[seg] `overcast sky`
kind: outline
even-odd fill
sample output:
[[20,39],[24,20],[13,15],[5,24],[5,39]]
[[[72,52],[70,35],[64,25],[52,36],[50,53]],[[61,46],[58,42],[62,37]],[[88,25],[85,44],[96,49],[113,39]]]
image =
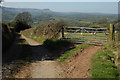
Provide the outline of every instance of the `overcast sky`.
[[[82,2],[84,0],[79,0],[79,2],[52,2],[52,0],[49,2],[42,2],[42,0],[34,0],[35,1],[34,2],[30,2],[31,1],[33,1],[33,0],[29,0],[27,3],[28,0],[6,0],[5,1],[2,5],[7,7],[22,8],[30,8],[45,9],[47,8],[53,11],[60,12],[79,12],[94,13],[104,13],[117,14],[118,12],[118,4],[117,0],[116,1],[114,0],[109,0],[109,3],[108,1],[107,3],[108,0],[103,0],[106,1],[106,2],[91,2],[95,0],[89,0],[89,2],[85,1],[87,2]],[[26,2],[16,2],[18,1],[26,1]],[[57,0],[55,1],[59,1],[61,0]],[[70,0],[72,1],[74,0]],[[39,2],[36,2],[37,1]]]

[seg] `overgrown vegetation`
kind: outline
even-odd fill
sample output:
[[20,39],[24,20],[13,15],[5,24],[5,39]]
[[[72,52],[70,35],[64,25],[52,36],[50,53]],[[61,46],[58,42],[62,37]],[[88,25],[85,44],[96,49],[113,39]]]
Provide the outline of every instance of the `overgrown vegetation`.
[[81,50],[85,48],[91,46],[88,44],[81,44],[74,47],[74,48],[70,50],[65,52],[59,59],[60,62],[63,62],[68,58],[73,55],[76,51]]
[[114,80],[118,80],[116,78],[118,77],[119,73],[118,74],[118,70],[115,64],[115,54],[112,52],[116,50],[116,47],[114,43],[110,43],[106,45],[101,48],[94,56],[92,60],[92,69],[91,70],[92,78],[97,78],[95,79],[100,78],[114,78],[116,79]]
[[[2,47],[3,53],[7,50],[13,42],[16,35],[15,31],[13,30],[15,29],[10,28],[7,24],[1,23],[0,24],[1,26],[2,24],[2,44],[3,42]],[[3,55],[4,55],[5,54],[3,54]]]

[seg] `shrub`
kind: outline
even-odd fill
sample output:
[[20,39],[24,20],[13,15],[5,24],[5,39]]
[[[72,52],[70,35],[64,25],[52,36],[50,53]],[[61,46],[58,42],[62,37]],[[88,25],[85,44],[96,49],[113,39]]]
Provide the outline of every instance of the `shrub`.
[[32,27],[25,22],[21,21],[12,21],[14,22],[9,22],[8,25],[9,27],[14,28],[16,32],[21,32],[19,31],[24,30]]
[[30,28],[31,28],[31,26],[24,22],[20,21],[16,21],[15,28],[16,32],[21,32],[19,31],[24,30]]
[[3,52],[7,49],[9,48],[13,41],[15,37],[15,33],[14,30],[9,28],[6,24],[2,23],[1,22],[2,26],[2,46]]

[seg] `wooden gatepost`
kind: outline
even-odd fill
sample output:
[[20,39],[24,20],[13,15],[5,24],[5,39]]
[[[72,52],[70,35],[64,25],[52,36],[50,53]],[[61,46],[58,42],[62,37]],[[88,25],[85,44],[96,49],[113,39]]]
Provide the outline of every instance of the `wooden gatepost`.
[[62,27],[62,39],[64,39],[64,27]]
[[115,41],[115,28],[113,24],[110,24],[109,33],[109,41]]

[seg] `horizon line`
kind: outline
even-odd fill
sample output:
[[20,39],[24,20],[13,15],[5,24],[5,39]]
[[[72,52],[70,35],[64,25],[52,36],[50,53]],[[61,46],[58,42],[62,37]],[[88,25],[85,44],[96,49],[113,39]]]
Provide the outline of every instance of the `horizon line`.
[[[113,14],[117,15],[119,13],[108,13],[96,12],[83,12],[71,11],[66,12],[64,11],[60,11],[62,13],[62,12],[65,13],[89,13],[93,14],[91,13],[95,14],[93,13],[100,14]],[[43,9],[35,8],[24,8],[14,7],[4,6],[0,6],[3,7],[8,8],[12,8],[25,9],[35,9],[40,10],[49,9],[51,11],[56,12],[60,12],[58,11],[54,11],[54,10],[47,8],[41,8]]]

